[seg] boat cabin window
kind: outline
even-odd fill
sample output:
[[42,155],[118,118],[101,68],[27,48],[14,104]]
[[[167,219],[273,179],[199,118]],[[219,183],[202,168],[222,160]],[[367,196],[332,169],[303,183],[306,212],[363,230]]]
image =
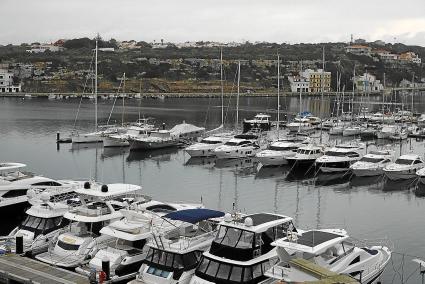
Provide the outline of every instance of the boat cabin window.
[[269,260],[249,266],[243,266],[235,265],[231,263],[227,263],[221,262],[207,257],[203,257],[195,273],[199,277],[208,281],[222,283],[258,283],[260,280],[265,279],[264,274],[271,266]]
[[225,145],[230,146],[236,146],[240,143],[232,141],[229,141],[225,143]]
[[213,140],[203,139],[199,142],[205,144],[219,144],[222,142],[218,140]]
[[367,157],[363,157],[359,160],[363,162],[375,163],[379,163],[385,160],[383,159],[385,158],[375,158]]
[[20,226],[20,229],[26,230],[34,233],[35,236],[48,233],[58,228],[62,227],[66,225],[66,222],[62,223],[62,216],[50,218],[43,218],[32,216],[29,215],[22,223]]
[[352,261],[351,261],[349,265],[353,265],[353,264],[361,262],[360,261],[360,256],[355,257]]
[[70,251],[77,251],[79,249],[80,245],[68,243],[61,240],[58,240],[57,242],[57,246],[65,250]]
[[340,152],[332,151],[326,151],[325,154],[326,156],[341,157],[345,156],[349,156],[351,153]]
[[270,150],[281,151],[296,151],[298,148],[299,147],[293,146],[284,147],[278,146],[270,146]]
[[396,164],[405,165],[410,165],[414,162],[412,160],[406,159],[400,159],[400,158],[395,161]]
[[63,185],[59,183],[54,181],[47,181],[43,182],[40,182],[32,184],[32,186],[61,186]]
[[27,189],[20,189],[18,190],[11,190],[2,195],[2,198],[12,198],[21,196],[25,196],[27,193]]
[[169,271],[184,270],[188,270],[192,269],[196,267],[201,256],[201,251],[194,251],[184,254],[180,254],[169,252],[154,248],[150,247],[145,261],[147,265],[155,267]]
[[219,232],[216,236],[215,242],[226,246],[245,249],[253,247],[254,237],[254,233],[247,231],[231,227],[220,226]]
[[420,160],[416,160],[415,159],[414,164],[420,164],[423,162]]

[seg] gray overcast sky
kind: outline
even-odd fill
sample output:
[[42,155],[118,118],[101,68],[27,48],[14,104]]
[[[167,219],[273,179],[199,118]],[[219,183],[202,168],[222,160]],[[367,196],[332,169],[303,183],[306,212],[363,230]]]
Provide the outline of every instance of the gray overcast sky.
[[154,1],[140,0],[0,0],[0,44],[30,42],[50,42],[60,38],[94,37],[98,31],[104,39],[108,39],[112,37],[121,40],[136,39],[150,42],[162,38],[166,41],[179,42],[199,40],[230,41],[238,41],[247,40],[252,41],[287,42],[291,43],[306,42],[349,41],[350,34],[369,40],[383,39],[388,42],[399,42],[425,46],[425,0],[386,1],[382,0],[359,0],[355,1],[339,0],[173,0],[158,0]]

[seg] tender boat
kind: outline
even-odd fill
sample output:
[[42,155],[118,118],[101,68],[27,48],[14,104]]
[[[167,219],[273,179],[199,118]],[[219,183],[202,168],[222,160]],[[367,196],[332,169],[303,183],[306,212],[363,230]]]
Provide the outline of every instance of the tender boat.
[[136,199],[137,193],[141,188],[140,186],[128,184],[114,184],[102,185],[98,183],[87,183],[83,188],[76,190],[80,200],[81,205],[73,208],[63,215],[67,219],[71,222],[65,233],[61,234],[51,241],[50,245],[47,252],[37,255],[36,258],[41,261],[56,266],[68,268],[74,268],[89,262],[99,249],[107,245],[112,239],[110,236],[100,235],[100,230],[111,222],[121,219],[123,216],[119,210],[127,207],[138,202],[146,202],[146,200],[140,200]]
[[283,138],[271,143],[271,144],[267,150],[264,150],[256,154],[255,156],[260,163],[264,166],[276,166],[288,164],[287,157],[295,156],[296,152],[297,152],[298,148],[306,144],[310,141],[309,137],[303,136],[289,136],[284,138]]
[[307,166],[312,165],[319,157],[323,156],[324,152],[324,148],[321,146],[314,145],[310,144],[310,145],[303,146],[299,148],[294,156],[288,157],[286,158],[289,164],[293,165],[294,164],[300,166],[306,165]]
[[390,150],[375,150],[371,151],[360,159],[360,160],[351,165],[350,168],[355,176],[378,176],[384,173],[383,169],[390,163],[394,161],[394,151]]
[[243,133],[249,132],[250,131],[254,129],[262,131],[269,131],[271,128],[271,116],[266,114],[260,113],[259,113],[252,119],[245,119],[243,122]]
[[184,149],[186,153],[187,153],[192,157],[210,157],[215,156],[215,154],[214,150],[219,147],[223,145],[231,139],[232,137],[228,135],[215,135],[204,138],[200,142],[193,144],[189,146]]
[[168,130],[158,130],[156,131],[152,131],[148,137],[143,137],[131,138],[129,139],[130,143],[130,150],[147,150],[158,149],[162,148],[175,147],[178,145],[179,141],[178,137],[174,135]]
[[425,167],[425,164],[423,160],[419,155],[413,154],[406,154],[408,155],[403,155],[398,158],[395,162],[388,165],[384,168],[384,172],[385,176],[391,180],[410,179],[416,177],[416,171]]
[[189,284],[232,283],[262,283],[267,277],[263,274],[278,261],[276,248],[271,245],[275,240],[286,237],[286,235],[296,231],[291,218],[283,215],[266,213],[244,215],[246,216],[225,214],[224,220],[219,225],[219,230],[209,250],[203,254],[199,264],[196,269],[195,274]]
[[315,163],[319,170],[324,173],[335,172],[348,171],[351,165],[360,159],[362,154],[364,150],[364,143],[355,143],[351,144],[347,143],[348,144],[343,144],[337,145],[331,148],[324,153],[324,155],[317,159]]
[[231,139],[221,146],[215,148],[214,153],[218,159],[239,158],[251,157],[261,150],[258,144],[259,137],[257,135],[249,134],[239,134],[241,135],[236,135]]
[[21,169],[26,167],[26,165],[21,163],[0,163],[0,209],[7,211],[17,209],[16,205],[26,206],[28,199],[27,192],[30,188],[43,190],[48,189],[65,189],[69,188],[73,189],[77,186],[82,185],[82,182],[66,180],[54,180],[46,177],[34,175],[33,173],[22,171]]
[[135,284],[141,283],[146,284],[166,283],[171,284],[188,284],[193,276],[198,265],[202,253],[209,249],[214,239],[217,232],[217,218],[224,216],[223,212],[207,209],[190,209],[170,213],[164,216],[164,218],[183,223],[167,231],[155,232],[153,239],[148,244],[148,251],[147,256],[143,263],[135,280],[128,283]]
[[381,276],[390,260],[392,253],[388,247],[380,245],[365,246],[364,244],[356,245],[350,238],[346,231],[341,229],[320,229],[293,233],[284,238],[277,240],[272,244],[276,246],[279,257],[279,263],[274,266],[264,274],[269,277],[280,281],[273,281],[268,283],[307,283],[322,280],[327,274],[322,274],[325,269],[338,274],[346,274],[351,276],[361,283],[374,283]]

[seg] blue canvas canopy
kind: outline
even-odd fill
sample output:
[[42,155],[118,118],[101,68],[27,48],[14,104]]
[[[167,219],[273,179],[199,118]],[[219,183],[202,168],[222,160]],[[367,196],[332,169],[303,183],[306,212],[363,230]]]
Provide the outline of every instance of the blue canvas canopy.
[[194,224],[198,222],[212,218],[216,218],[221,217],[225,215],[225,213],[220,211],[208,209],[200,208],[198,209],[189,209],[172,212],[164,216],[165,217],[173,220],[177,220],[185,222]]

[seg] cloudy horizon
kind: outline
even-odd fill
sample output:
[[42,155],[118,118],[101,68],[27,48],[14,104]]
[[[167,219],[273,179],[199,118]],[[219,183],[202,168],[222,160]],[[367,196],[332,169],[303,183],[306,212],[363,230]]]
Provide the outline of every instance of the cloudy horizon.
[[2,11],[2,27],[0,44],[15,44],[37,42],[53,42],[61,38],[74,38],[87,37],[92,38],[98,33],[105,39],[114,38],[118,40],[157,41],[163,40],[173,42],[198,41],[242,42],[247,41],[261,41],[283,43],[292,43],[348,42],[352,33],[355,38],[362,38],[369,41],[382,40],[390,43],[399,42],[404,44],[425,46],[425,0],[408,0],[399,5],[394,5],[382,0],[372,1],[360,0],[353,4],[335,0],[307,0],[299,1],[269,0],[265,1],[243,0],[202,0],[182,0],[178,1],[166,0],[155,2],[151,1],[131,0],[116,1],[108,0],[0,0],[0,7]]

